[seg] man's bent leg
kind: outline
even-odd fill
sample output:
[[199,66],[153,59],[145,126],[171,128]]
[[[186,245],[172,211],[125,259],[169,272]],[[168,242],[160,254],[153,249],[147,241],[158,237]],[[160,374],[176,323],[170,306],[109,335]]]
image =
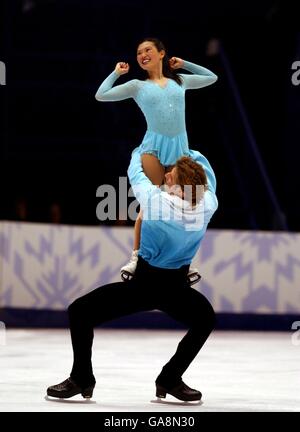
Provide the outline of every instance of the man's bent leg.
[[68,308],[70,324],[70,328],[74,359],[71,377],[80,387],[85,387],[95,382],[92,367],[92,348],[94,333],[94,327],[110,320],[133,313],[153,308],[152,303],[143,290],[139,289],[136,282],[132,280],[127,282],[117,282],[103,286],[74,301]]
[[215,313],[210,303],[203,295],[192,288],[188,287],[183,287],[179,289],[174,289],[168,303],[162,305],[161,309],[176,320],[185,324],[189,327],[189,330],[180,342],[175,353],[168,363],[164,366],[161,372],[157,378],[156,383],[167,389],[170,389],[178,385],[182,382],[182,375],[196,356],[215,326]]

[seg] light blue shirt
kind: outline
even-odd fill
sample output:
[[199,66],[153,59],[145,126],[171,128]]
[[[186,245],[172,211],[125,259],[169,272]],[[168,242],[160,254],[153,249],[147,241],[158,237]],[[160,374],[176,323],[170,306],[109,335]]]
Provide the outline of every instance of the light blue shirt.
[[175,269],[190,264],[198,249],[205,234],[209,222],[218,205],[216,194],[216,179],[212,168],[207,159],[198,151],[190,150],[190,157],[203,166],[207,176],[208,188],[204,193],[204,197],[197,206],[193,207],[186,201],[175,195],[170,194],[153,185],[143,171],[140,154],[137,148],[132,153],[131,162],[127,172],[134,193],[143,211],[143,217],[139,255],[147,261],[150,265],[162,268]]

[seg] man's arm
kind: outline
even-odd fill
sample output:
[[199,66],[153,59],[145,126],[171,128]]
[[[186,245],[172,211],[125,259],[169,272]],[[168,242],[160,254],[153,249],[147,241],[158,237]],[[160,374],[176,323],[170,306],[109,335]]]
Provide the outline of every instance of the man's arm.
[[198,163],[202,165],[205,171],[207,178],[208,184],[208,188],[211,192],[215,193],[216,191],[216,177],[212,168],[207,158],[198,151],[192,150],[190,150],[190,157]]
[[204,223],[208,224],[212,216],[218,207],[218,200],[216,194],[216,178],[213,170],[211,166],[206,157],[199,152],[198,151],[190,150],[190,157],[198,163],[204,168],[207,178],[207,183],[208,189],[205,193],[204,198]]
[[141,160],[141,156],[138,149],[135,149],[132,153],[131,161],[128,170],[128,175],[130,183],[134,193],[142,208],[146,207],[150,197],[155,193],[160,193],[160,189],[152,183],[148,177],[144,173]]

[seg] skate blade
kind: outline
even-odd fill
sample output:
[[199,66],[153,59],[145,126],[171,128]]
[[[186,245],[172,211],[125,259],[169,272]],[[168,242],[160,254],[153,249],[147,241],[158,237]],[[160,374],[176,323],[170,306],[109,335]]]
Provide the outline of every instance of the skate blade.
[[46,401],[51,402],[57,403],[72,404],[94,404],[97,402],[89,398],[79,399],[63,398],[58,398],[46,395],[44,398]]
[[123,281],[128,281],[132,279],[133,275],[130,273],[126,271],[122,271],[121,273],[121,277]]
[[171,405],[188,406],[196,406],[204,404],[202,400],[192,401],[178,401],[174,400],[173,402],[171,399],[171,401],[163,399],[157,397],[157,399],[149,401],[152,403],[161,404]]
[[188,279],[190,286],[191,286],[195,284],[201,279],[201,275],[197,273],[195,273],[193,274],[189,276],[188,275]]

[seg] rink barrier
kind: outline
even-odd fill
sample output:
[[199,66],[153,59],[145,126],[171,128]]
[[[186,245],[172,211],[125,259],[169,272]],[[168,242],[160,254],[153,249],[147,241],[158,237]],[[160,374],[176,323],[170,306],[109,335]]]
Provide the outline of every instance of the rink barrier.
[[[32,317],[32,326],[36,322],[47,324],[47,320],[33,317],[48,316],[48,320],[54,325],[55,319],[60,320],[59,313],[65,314],[69,304],[78,297],[99,286],[120,280],[119,270],[128,260],[131,253],[133,238],[133,229],[129,227],[82,226],[10,222],[2,221],[0,225],[0,302],[1,316],[8,313],[12,322],[28,322],[28,317]],[[208,230],[192,265],[199,268],[202,278],[195,288],[203,293],[212,304],[219,317],[230,319],[233,324],[234,316],[247,318],[247,323],[252,316],[263,325],[264,320],[272,321],[273,316],[282,323],[286,317],[300,317],[300,234],[283,232],[224,230]],[[154,312],[158,316],[162,313]],[[133,318],[130,325],[134,325]]]
[[[293,332],[293,323],[299,322],[300,314],[296,315],[270,314],[223,313],[216,313],[216,323],[215,330],[232,330],[255,331],[280,331]],[[0,311],[0,320],[5,324],[7,328],[69,328],[69,323],[67,311],[59,311],[24,309],[5,308]],[[149,311],[130,315],[104,323],[97,328],[126,329],[157,329],[182,330],[188,328],[183,324],[174,320],[167,315],[158,311]]]

